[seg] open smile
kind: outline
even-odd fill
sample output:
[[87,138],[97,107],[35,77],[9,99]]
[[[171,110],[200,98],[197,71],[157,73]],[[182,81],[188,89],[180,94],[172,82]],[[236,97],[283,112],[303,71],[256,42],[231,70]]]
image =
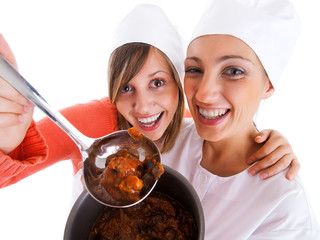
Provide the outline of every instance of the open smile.
[[163,112],[156,114],[152,116],[146,117],[141,117],[137,118],[141,126],[145,128],[155,128],[157,124],[160,120],[163,114]]
[[206,109],[198,107],[198,111],[199,117],[200,122],[207,125],[216,125],[222,122],[226,117],[230,111],[231,110],[226,108],[210,109]]
[[230,110],[228,109],[218,109],[210,110],[199,108],[199,112],[201,116],[205,118],[210,120],[219,118],[227,114]]

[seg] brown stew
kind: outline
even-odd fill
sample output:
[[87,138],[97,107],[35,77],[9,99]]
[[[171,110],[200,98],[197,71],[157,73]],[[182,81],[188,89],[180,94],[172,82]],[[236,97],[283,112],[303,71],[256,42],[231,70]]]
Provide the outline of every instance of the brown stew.
[[[159,179],[164,172],[162,164],[158,161],[159,157],[158,154],[150,156],[145,156],[144,160],[141,162],[138,156],[130,152],[130,147],[127,149],[123,149],[107,157],[105,161],[105,168],[97,168],[94,162],[101,146],[105,143],[103,141],[101,144],[97,144],[90,153],[89,156],[84,163],[86,165],[85,172],[90,187],[90,191],[95,193],[96,196],[99,196],[101,201],[112,203],[115,205],[125,205],[134,203],[142,199],[153,185],[155,181]],[[145,137],[134,127],[128,130],[131,137],[135,140],[144,141]]]
[[171,240],[179,240],[196,239],[197,231],[194,219],[189,212],[185,210],[181,204],[166,195],[156,192],[152,192],[145,200],[134,206],[129,208],[105,208],[105,209],[95,222],[90,233],[89,240],[152,240],[162,239]]
[[101,184],[106,190],[114,199],[124,201],[131,202],[135,202],[141,199],[140,194],[145,182],[150,178],[157,181],[164,172],[163,166],[158,162],[151,156],[147,156],[143,162],[140,161],[137,156],[134,155],[123,149],[117,153],[112,155],[107,158],[106,164],[106,168],[102,176],[101,180]]

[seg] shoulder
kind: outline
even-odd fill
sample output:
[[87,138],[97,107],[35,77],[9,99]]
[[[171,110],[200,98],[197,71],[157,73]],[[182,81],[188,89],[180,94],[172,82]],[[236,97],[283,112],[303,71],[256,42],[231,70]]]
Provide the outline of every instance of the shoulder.
[[105,135],[113,131],[117,130],[117,110],[115,106],[109,102],[109,98],[105,98],[92,100],[88,102],[84,103],[80,103],[66,108],[61,111],[64,116],[73,124],[80,129],[85,133],[98,137]]
[[200,154],[202,153],[201,149],[202,149],[203,140],[198,134],[195,127],[194,122],[192,118],[184,118],[181,127],[180,131],[173,148],[170,152],[171,154],[175,153],[176,154],[183,154],[187,153],[196,152]]
[[117,112],[117,110],[114,104],[111,103],[108,97],[104,97],[106,98],[99,99],[95,99],[85,103],[80,103],[75,105],[70,108],[72,108],[77,109],[75,108],[88,109],[92,109],[94,110],[101,109],[105,110],[110,111],[114,114],[118,113]]
[[[225,185],[232,186],[235,190],[229,194],[235,198],[243,200],[250,199],[257,204],[257,208],[259,207],[267,209],[271,212],[275,210],[278,212],[289,213],[297,216],[305,211],[309,211],[310,206],[306,190],[301,182],[300,178],[298,177],[290,181],[285,178],[286,171],[281,172],[276,175],[265,180],[263,180],[258,176],[251,176],[245,171],[244,171],[239,174],[224,180]],[[220,191],[227,191],[224,189],[220,189]]]
[[181,135],[190,133],[194,134],[195,132],[197,136],[198,135],[196,130],[195,125],[193,118],[185,117],[182,122],[181,127],[180,133]]
[[[243,207],[249,211],[250,209],[254,209],[256,216],[260,218],[260,222],[259,226],[255,231],[254,236],[268,236],[273,239],[271,236],[283,236],[285,240],[292,233],[295,237],[289,239],[317,239],[308,237],[319,234],[319,227],[315,219],[315,215],[311,206],[307,192],[302,183],[299,177],[297,177],[290,181],[285,178],[285,171],[265,180],[261,180],[259,176],[250,176],[245,172],[243,172],[233,179],[234,182],[232,190],[233,198],[239,200],[243,203]],[[298,235],[302,237],[304,233],[304,238],[297,237]],[[220,189],[221,192],[227,190],[223,189]]]
[[[264,196],[269,201],[277,199],[278,201],[282,201],[286,199],[298,199],[301,201],[306,201],[307,197],[306,191],[302,183],[300,178],[298,177],[290,181],[285,177],[286,171],[282,171],[276,175],[265,180],[262,180],[258,175],[253,177],[248,175],[244,183],[248,184],[250,182],[253,191],[260,192],[260,195]],[[264,193],[268,193],[267,195]]]
[[69,107],[62,109],[62,112],[68,115],[74,115],[72,114],[79,115],[89,115],[93,117],[99,116],[99,117],[108,115],[111,117],[115,115],[117,115],[117,110],[115,106],[108,100],[110,99],[106,97],[106,98],[92,100],[88,102],[84,103],[79,103]]
[[175,145],[179,142],[193,141],[195,143],[200,141],[202,145],[203,140],[198,134],[198,132],[197,132],[193,118],[184,118],[182,122],[180,131]]
[[[285,171],[267,180],[262,180],[260,185],[262,188],[261,196],[262,204],[269,204],[270,213],[265,220],[268,226],[272,226],[287,230],[293,230],[308,233],[319,232],[319,227],[316,222],[314,213],[309,200],[308,194],[299,177],[297,177],[290,181],[285,178]],[[263,188],[265,184],[266,188]],[[266,199],[267,201],[263,203]],[[276,223],[279,225],[274,225]]]

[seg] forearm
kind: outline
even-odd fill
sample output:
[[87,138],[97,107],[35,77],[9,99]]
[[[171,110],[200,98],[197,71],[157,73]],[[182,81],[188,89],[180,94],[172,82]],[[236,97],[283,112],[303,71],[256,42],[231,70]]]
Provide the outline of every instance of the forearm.
[[1,152],[0,153],[0,187],[4,187],[15,183],[37,172],[62,160],[72,159],[76,161],[80,159],[79,155],[79,151],[76,146],[68,136],[49,119],[46,118],[37,123],[33,122],[28,130],[24,140],[17,148],[7,155]]
[[27,176],[30,175],[29,170],[34,167],[40,163],[45,161],[47,157],[48,153],[48,149],[45,141],[34,122],[32,122],[26,134],[25,138],[21,144],[15,149],[7,155],[0,151],[0,187],[4,187],[14,183]]

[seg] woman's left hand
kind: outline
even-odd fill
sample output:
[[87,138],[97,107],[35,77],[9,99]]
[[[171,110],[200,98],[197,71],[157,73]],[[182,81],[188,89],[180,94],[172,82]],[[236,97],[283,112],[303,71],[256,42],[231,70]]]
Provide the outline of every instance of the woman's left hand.
[[249,174],[254,175],[260,172],[260,176],[263,180],[273,176],[289,167],[286,177],[289,181],[295,178],[300,168],[300,164],[292,150],[291,146],[285,137],[278,132],[274,130],[268,130],[270,129],[259,132],[255,139],[256,143],[261,143],[265,142],[263,146],[256,152],[250,156],[248,160],[248,164],[253,164],[251,163],[257,162],[256,164],[249,168]]

